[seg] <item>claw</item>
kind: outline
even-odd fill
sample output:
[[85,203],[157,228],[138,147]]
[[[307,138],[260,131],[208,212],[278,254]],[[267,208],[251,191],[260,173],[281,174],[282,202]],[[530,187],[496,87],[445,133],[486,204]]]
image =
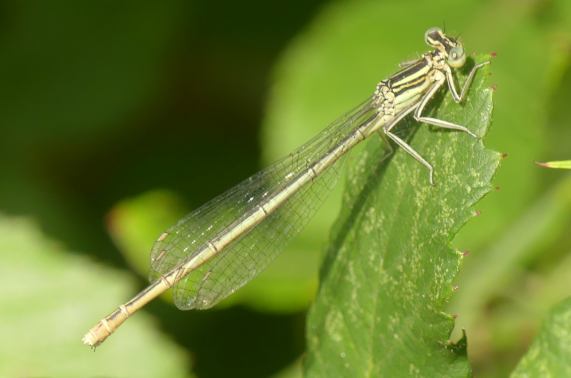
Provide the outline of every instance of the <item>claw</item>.
[[431,186],[435,186],[435,184],[433,178],[433,170],[429,170],[429,181]]

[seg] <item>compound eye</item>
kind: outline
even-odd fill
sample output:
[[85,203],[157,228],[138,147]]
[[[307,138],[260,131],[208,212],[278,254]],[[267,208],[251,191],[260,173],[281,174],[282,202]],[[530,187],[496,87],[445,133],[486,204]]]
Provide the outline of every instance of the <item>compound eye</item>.
[[441,35],[442,35],[442,30],[437,27],[433,27],[428,29],[425,33],[425,41],[428,45],[433,46],[439,45],[438,40],[439,40]]
[[448,54],[448,62],[450,66],[455,68],[463,66],[465,62],[466,58],[465,53],[462,46],[457,46],[452,48],[451,48]]

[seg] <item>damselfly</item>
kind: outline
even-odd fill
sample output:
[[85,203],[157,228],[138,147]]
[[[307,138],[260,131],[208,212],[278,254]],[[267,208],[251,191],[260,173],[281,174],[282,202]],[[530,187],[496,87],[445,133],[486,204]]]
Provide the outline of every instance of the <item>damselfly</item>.
[[445,34],[438,28],[431,28],[425,34],[425,42],[433,49],[416,60],[404,63],[401,70],[378,84],[372,97],[320,133],[288,156],[197,209],[158,237],[151,251],[151,285],[96,324],[82,339],[85,344],[96,346],[102,342],[132,314],[169,288],[173,288],[175,304],[181,309],[205,309],[213,306],[252,279],[269,264],[288,241],[303,228],[335,180],[337,173],[334,164],[357,144],[375,133],[395,143],[429,170],[429,183],[433,185],[433,166],[393,131],[396,125],[410,113],[416,121],[447,129],[458,130],[477,137],[464,126],[423,115],[426,105],[440,88],[446,84],[454,100],[459,103],[464,99],[477,70],[489,62],[478,63],[471,70],[460,92],[458,92],[452,70],[465,65],[466,56],[461,42]]

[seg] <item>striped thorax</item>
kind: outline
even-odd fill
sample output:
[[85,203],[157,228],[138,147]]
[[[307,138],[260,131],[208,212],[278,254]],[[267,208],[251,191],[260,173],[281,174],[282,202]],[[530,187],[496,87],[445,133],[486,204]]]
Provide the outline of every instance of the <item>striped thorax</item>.
[[447,73],[451,73],[453,68],[459,68],[465,64],[466,58],[461,42],[446,35],[438,28],[431,28],[425,34],[425,42],[436,49],[423,55],[417,60],[406,63],[404,68],[378,84],[373,97],[373,104],[385,118],[393,117],[417,102],[433,83],[445,80]]

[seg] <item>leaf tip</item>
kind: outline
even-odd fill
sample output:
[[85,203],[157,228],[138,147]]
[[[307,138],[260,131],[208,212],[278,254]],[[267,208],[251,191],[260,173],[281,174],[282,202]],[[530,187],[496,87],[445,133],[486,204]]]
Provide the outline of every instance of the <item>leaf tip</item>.
[[555,169],[571,169],[571,160],[569,161],[559,161],[539,162],[535,162],[535,164],[541,167]]

